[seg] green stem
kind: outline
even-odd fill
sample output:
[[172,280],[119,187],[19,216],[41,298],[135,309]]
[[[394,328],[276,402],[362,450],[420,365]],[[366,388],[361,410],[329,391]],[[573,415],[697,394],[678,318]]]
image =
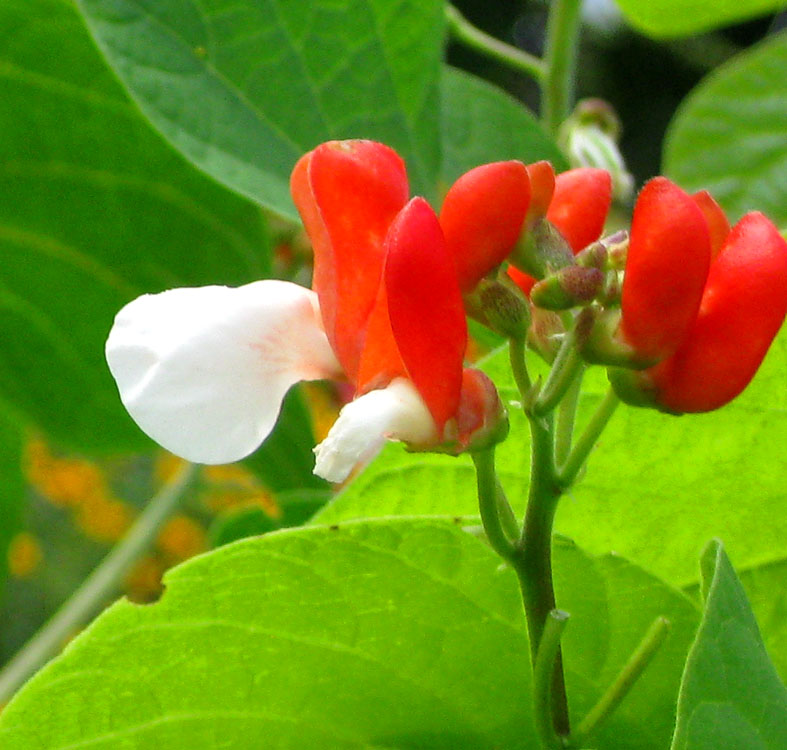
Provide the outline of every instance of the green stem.
[[583,366],[583,362],[577,350],[575,333],[570,330],[565,336],[545,383],[532,406],[532,415],[539,416],[551,412],[563,398]]
[[548,615],[538,648],[533,671],[533,684],[534,714],[537,733],[544,748],[557,749],[564,747],[564,743],[556,732],[551,719],[551,713],[554,669],[560,650],[560,639],[568,621],[569,613],[554,609]]
[[89,621],[118,589],[125,575],[132,565],[155,539],[161,527],[177,508],[185,490],[195,474],[195,466],[187,464],[153,497],[124,538],[111,551],[76,591],[43,627],[14,657],[0,673],[0,704],[5,703],[23,683],[47,661],[59,651],[65,639]]
[[667,636],[670,625],[669,621],[663,617],[659,617],[651,625],[643,639],[630,657],[613,683],[581,722],[571,737],[572,746],[579,748],[586,738],[591,735],[618,706],[651,661]]
[[[561,490],[556,481],[552,441],[552,420],[550,415],[542,419],[531,419],[531,466],[530,491],[522,536],[517,548],[518,554],[513,563],[519,579],[527,620],[532,662],[535,666],[538,649],[549,614],[555,607],[555,600],[551,556],[552,527]],[[559,649],[554,660],[551,715],[554,728],[558,734],[569,735],[569,718],[561,655]]]
[[542,122],[549,133],[555,135],[560,125],[568,116],[573,98],[575,73],[580,23],[581,0],[552,0],[547,26],[547,33],[545,54],[546,74],[542,80]]
[[509,355],[510,363],[514,379],[518,389],[523,406],[527,406],[528,401],[530,397],[532,388],[532,383],[527,368],[525,356],[525,341],[522,339],[515,339],[513,338],[509,340]]
[[576,375],[571,385],[567,390],[558,410],[555,434],[555,458],[557,465],[562,464],[570,452],[577,409],[584,370],[582,366]]
[[607,393],[563,464],[558,473],[557,480],[561,487],[566,488],[573,483],[587,458],[620,402],[614,391],[610,389]]
[[500,519],[498,485],[495,468],[494,455],[494,447],[471,454],[476,470],[480,515],[486,535],[490,545],[503,559],[510,561],[515,557],[516,550],[505,531]]
[[512,509],[502,485],[498,477],[496,475],[497,501],[497,507],[502,526],[507,536],[511,540],[516,540],[520,533],[519,524],[517,518]]
[[455,7],[450,4],[446,4],[445,13],[448,29],[453,38],[480,53],[486,56],[499,61],[539,81],[543,79],[546,73],[545,63],[539,58],[501,41],[485,33],[468,22]]

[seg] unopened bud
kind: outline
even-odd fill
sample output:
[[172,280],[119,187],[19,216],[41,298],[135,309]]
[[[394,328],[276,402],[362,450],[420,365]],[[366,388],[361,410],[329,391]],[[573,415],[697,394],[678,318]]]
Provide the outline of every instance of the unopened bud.
[[579,313],[576,324],[576,330],[578,349],[584,360],[592,364],[612,365],[618,367],[641,369],[652,365],[654,361],[644,361],[633,348],[624,341],[619,332],[621,317],[620,309],[606,310],[598,308],[587,308]]
[[607,264],[609,268],[616,270],[624,270],[627,258],[629,243],[629,233],[625,230],[621,230],[601,239],[599,243],[603,244],[607,251]]
[[535,223],[531,231],[524,233],[509,257],[509,261],[518,269],[540,279],[566,266],[573,264],[574,260],[572,250],[562,235],[552,223],[542,218]]
[[532,307],[531,312],[532,323],[528,332],[528,346],[535,351],[548,363],[552,363],[560,347],[561,342],[566,330],[561,317],[555,312],[536,307]]
[[633,178],[626,168],[618,146],[620,134],[620,122],[611,106],[601,99],[587,99],[579,102],[572,115],[561,125],[558,140],[572,167],[591,167],[604,169],[609,172],[612,178],[613,196],[622,202],[627,202],[632,198],[634,183]]
[[606,267],[608,254],[607,249],[600,240],[589,245],[575,256],[575,261],[578,266],[602,270]]
[[602,289],[605,277],[604,273],[598,269],[576,266],[568,266],[535,284],[531,291],[531,301],[535,306],[551,310],[564,310],[591,303]]
[[525,339],[530,322],[530,306],[524,294],[508,276],[501,276],[498,280],[483,279],[477,287],[473,295],[476,304],[485,324],[493,330],[508,338],[520,340]]

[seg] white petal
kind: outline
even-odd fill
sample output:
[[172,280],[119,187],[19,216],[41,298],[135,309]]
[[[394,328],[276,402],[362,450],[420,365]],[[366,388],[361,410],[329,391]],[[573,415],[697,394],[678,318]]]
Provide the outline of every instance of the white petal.
[[316,294],[288,281],[264,280],[237,288],[214,286],[176,289],[137,298],[119,311],[106,345],[106,356],[124,404],[135,421],[148,435],[175,454],[199,463],[225,463],[241,459],[257,448],[274,427],[285,393],[296,381],[334,377],[341,371],[320,323]]
[[437,440],[437,431],[433,418],[419,394],[410,381],[399,378],[383,389],[370,391],[344,406],[337,420],[323,442],[314,449],[316,456],[315,474],[333,482],[343,482],[358,462],[370,460],[377,454],[386,440],[396,440],[418,445]]

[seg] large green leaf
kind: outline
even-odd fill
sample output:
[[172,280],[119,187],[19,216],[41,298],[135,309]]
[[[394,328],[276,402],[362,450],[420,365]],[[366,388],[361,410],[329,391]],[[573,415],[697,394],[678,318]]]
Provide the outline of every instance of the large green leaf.
[[684,102],[672,122],[665,141],[664,171],[689,190],[708,189],[735,219],[748,210],[761,210],[783,227],[787,224],[787,202],[783,199],[787,188],[787,124],[784,119],[787,108],[787,32],[782,32],[730,61],[703,80]]
[[441,108],[442,156],[440,179],[443,186],[447,187],[464,172],[480,164],[501,160],[516,159],[528,163],[545,159],[552,161],[558,170],[567,168],[564,158],[554,142],[547,136],[534,116],[521,104],[496,87],[467,73],[445,66],[441,86],[442,104]]
[[[249,748],[250,738],[264,747],[338,750],[342,748],[504,748],[512,750],[537,747],[530,716],[528,647],[516,580],[483,543],[451,522],[401,520],[396,522],[368,522],[282,532],[236,543],[192,560],[167,574],[167,591],[157,604],[140,608],[123,601],[113,606],[21,691],[0,717],[0,739],[4,750],[77,747],[106,748]],[[573,613],[565,647],[569,681],[579,710],[590,704],[656,614],[671,618],[675,629],[664,651],[605,731],[619,750],[661,750],[668,742],[680,671],[698,615],[688,600],[622,560],[591,560],[572,545],[559,542],[556,551],[560,604]]]
[[0,133],[0,251],[0,396],[60,440],[89,449],[143,445],[142,437],[120,405],[103,358],[103,344],[116,310],[135,295],[178,285],[247,282],[268,270],[267,237],[257,208],[227,192],[189,166],[157,137],[125,96],[95,50],[69,0],[14,0],[0,4]]
[[647,34],[657,38],[690,35],[733,24],[754,17],[778,10],[784,6],[784,0],[617,0],[624,14],[634,27]]
[[[697,580],[694,561],[708,538],[723,537],[742,568],[787,558],[787,516],[784,512],[783,448],[787,426],[784,415],[787,404],[784,376],[787,371],[787,332],[781,333],[751,386],[733,403],[711,414],[672,417],[649,410],[620,407],[590,459],[587,473],[561,502],[555,528],[598,555],[613,549],[681,587]],[[317,516],[320,522],[385,515],[441,514],[463,516],[478,515],[472,466],[468,458],[406,453],[400,446],[392,445]],[[499,471],[510,498],[520,512],[528,484],[529,442],[525,420],[515,405],[510,410],[512,428],[509,438],[498,450]],[[483,367],[496,381],[505,401],[516,398],[505,349],[489,359]],[[607,386],[603,373],[596,367],[587,379],[578,422],[586,421]]]
[[702,569],[705,609],[696,640],[691,649],[681,687],[676,730],[672,746],[673,750],[781,750],[787,746],[787,693],[769,660],[742,587],[720,543],[716,542],[710,545],[703,556]]
[[415,191],[432,194],[439,161],[439,76],[443,39],[443,3],[439,0],[335,0],[329,4],[272,0],[80,0],[76,1],[102,51],[150,121],[186,157],[227,186],[284,215],[296,218],[288,190],[289,174],[298,156],[319,143],[334,138],[365,137],[389,143],[406,159]]

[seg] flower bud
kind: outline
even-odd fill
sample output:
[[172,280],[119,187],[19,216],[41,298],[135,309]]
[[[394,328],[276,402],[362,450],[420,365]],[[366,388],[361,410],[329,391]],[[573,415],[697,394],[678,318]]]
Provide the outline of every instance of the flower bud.
[[565,310],[592,302],[603,287],[605,275],[600,269],[569,265],[535,284],[531,291],[531,301],[535,306],[551,310]]
[[528,331],[528,346],[535,351],[548,363],[552,363],[560,347],[561,341],[566,332],[566,328],[560,315],[555,312],[536,307],[531,307],[531,325]]
[[535,223],[530,232],[523,235],[510,256],[509,260],[516,268],[536,278],[541,278],[565,266],[573,264],[573,254],[570,247],[558,229],[549,221],[544,218]]
[[558,137],[559,144],[566,154],[572,167],[590,167],[602,169],[610,174],[612,193],[616,199],[622,202],[628,202],[632,196],[634,183],[632,176],[627,170],[618,146],[621,128],[617,115],[608,103],[599,99],[586,99],[579,102],[573,113],[562,125]]
[[472,296],[473,300],[473,309],[479,311],[478,319],[493,330],[508,338],[523,340],[526,336],[530,321],[530,306],[526,298],[518,287],[505,276],[495,280],[483,279],[478,285]]

